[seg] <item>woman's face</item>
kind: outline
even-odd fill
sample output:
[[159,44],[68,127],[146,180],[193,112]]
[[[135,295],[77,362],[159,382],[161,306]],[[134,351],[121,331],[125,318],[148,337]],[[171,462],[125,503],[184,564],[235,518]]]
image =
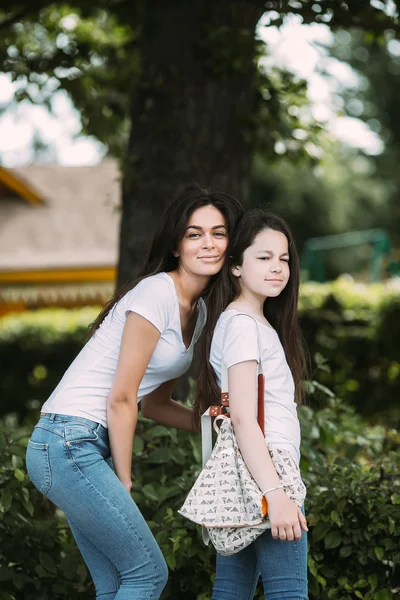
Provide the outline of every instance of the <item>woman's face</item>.
[[184,237],[179,244],[177,251],[179,259],[179,269],[195,275],[207,276],[211,276],[219,272],[223,266],[228,240],[226,222],[224,217],[221,212],[212,205],[208,205],[200,208],[194,211],[189,219]]
[[241,266],[234,267],[232,271],[234,275],[240,276],[241,286],[251,293],[263,298],[272,297],[277,297],[287,285],[290,276],[288,242],[286,237],[283,233],[270,229],[264,229],[256,236],[252,245],[246,249],[243,255],[243,262]]

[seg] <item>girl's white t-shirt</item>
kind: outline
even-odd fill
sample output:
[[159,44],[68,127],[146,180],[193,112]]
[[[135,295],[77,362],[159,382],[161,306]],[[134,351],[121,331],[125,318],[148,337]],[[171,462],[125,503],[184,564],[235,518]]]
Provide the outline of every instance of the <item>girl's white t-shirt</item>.
[[57,387],[42,407],[41,411],[82,417],[98,422],[107,428],[107,399],[113,382],[118,360],[123,329],[129,312],[134,312],[144,317],[158,329],[161,335],[149,362],[138,392],[138,402],[165,382],[177,378],[187,371],[192,361],[194,345],[198,339],[204,327],[206,319],[206,310],[204,301],[200,298],[198,304],[198,317],[190,346],[186,348],[183,342],[178,299],[173,279],[166,273],[160,273],[144,279],[134,288],[121,298],[106,317],[95,333],[86,344],[65,373]]
[[277,333],[272,327],[235,310],[231,309],[223,312],[218,320],[213,336],[210,353],[210,362],[216,374],[220,388],[222,355],[227,369],[238,363],[253,360],[258,362],[261,355],[265,381],[265,425],[264,430],[267,443],[286,448],[298,464],[300,457],[300,426],[297,414],[297,406],[294,399],[295,389],[292,374],[286,360],[285,353]]

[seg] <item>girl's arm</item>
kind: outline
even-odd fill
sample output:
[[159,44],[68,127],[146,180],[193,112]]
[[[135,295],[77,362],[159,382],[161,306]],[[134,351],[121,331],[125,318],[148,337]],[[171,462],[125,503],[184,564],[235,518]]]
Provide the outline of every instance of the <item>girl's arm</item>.
[[145,318],[131,311],[127,317],[123,332],[119,357],[116,371],[107,402],[107,419],[111,451],[116,474],[129,492],[131,488],[131,468],[133,441],[137,421],[138,411],[137,399],[139,387],[151,357],[160,337],[160,331]]
[[177,379],[163,383],[151,393],[147,395],[142,399],[141,404],[142,413],[144,417],[151,419],[168,427],[172,427],[189,431],[195,431],[193,424],[193,410],[175,401],[171,398],[171,394],[175,386]]
[[[262,491],[281,485],[280,480],[276,472],[262,432],[257,422],[257,379],[256,374],[257,364],[255,360],[238,363],[228,369],[230,415],[236,438],[247,467]],[[268,513],[271,525],[272,536],[276,539],[286,540],[301,539],[301,529],[307,531],[306,519],[297,505],[286,495],[282,488],[266,494],[268,505]]]

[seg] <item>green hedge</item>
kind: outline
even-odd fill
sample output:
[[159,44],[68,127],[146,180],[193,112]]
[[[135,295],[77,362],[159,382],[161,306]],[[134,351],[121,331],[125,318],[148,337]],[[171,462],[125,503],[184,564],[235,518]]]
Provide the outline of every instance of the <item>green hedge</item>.
[[[329,284],[304,284],[301,291],[300,310],[303,329],[312,356],[318,352],[328,358],[329,369],[320,375],[321,382],[333,389],[336,394],[357,407],[358,411],[374,419],[389,422],[400,427],[400,353],[398,341],[400,337],[400,285],[393,283],[389,286],[378,284],[368,286],[351,283],[343,279]],[[2,385],[0,415],[16,411],[22,418],[32,407],[37,408],[46,400],[81,347],[87,337],[89,324],[96,316],[99,308],[86,308],[77,310],[53,309],[8,316],[0,319],[0,378]]]
[[[332,398],[328,398],[324,409],[316,411],[310,407],[301,408],[303,436],[302,454],[303,469],[308,489],[306,508],[310,528],[309,583],[311,600],[338,599],[395,600],[400,590],[400,455],[395,451],[400,441],[399,433],[379,426],[369,427],[351,408]],[[87,600],[94,597],[92,585],[62,515],[32,487],[24,471],[23,457],[28,432],[18,427],[8,418],[0,427],[0,449],[2,457],[0,474],[0,600]],[[214,552],[202,544],[200,529],[176,513],[198,472],[200,461],[199,437],[159,426],[140,418],[135,438],[134,481],[133,495],[158,540],[170,568],[169,582],[162,599],[167,600],[205,600],[209,598],[214,570]],[[321,401],[327,392],[318,389]]]

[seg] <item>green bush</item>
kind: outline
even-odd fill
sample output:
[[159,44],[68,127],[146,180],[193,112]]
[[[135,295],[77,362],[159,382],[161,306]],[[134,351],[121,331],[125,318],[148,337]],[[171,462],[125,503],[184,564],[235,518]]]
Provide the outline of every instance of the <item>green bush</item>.
[[[394,451],[400,443],[399,433],[379,426],[369,427],[354,410],[333,398],[328,398],[323,409],[316,411],[310,407],[301,408],[303,434],[302,459],[304,476],[308,487],[306,510],[310,528],[309,580],[310,600],[338,599],[395,600],[400,588],[400,531],[397,525],[400,520],[400,455]],[[2,461],[0,469],[0,573],[1,587],[0,600],[66,600],[72,597],[81,600],[88,600],[94,596],[90,581],[62,515],[32,487],[24,473],[22,456],[26,442],[26,433],[7,424],[0,433]],[[200,529],[176,513],[200,469],[200,441],[198,436],[166,428],[140,418],[134,445],[133,496],[153,531],[170,568],[170,578],[162,599],[167,600],[205,600],[210,597],[214,567],[214,551],[202,545]],[[326,397],[326,391],[319,389],[316,393]]]
[[[321,374],[320,380],[342,398],[357,407],[357,411],[375,420],[392,423],[400,428],[400,409],[398,399],[400,395],[400,354],[398,342],[400,338],[400,288],[393,283],[385,286],[381,284],[367,285],[355,284],[342,279],[328,284],[307,283],[302,286],[300,302],[300,315],[306,339],[312,355],[318,352],[327,357],[330,369]],[[45,401],[59,381],[67,367],[79,351],[88,335],[88,325],[98,313],[98,307],[72,310],[55,309],[8,316],[0,319],[0,376],[2,387],[0,414],[17,412],[22,419],[31,408],[36,409]]]
[[319,353],[328,358],[328,365],[319,379],[339,396],[357,408],[358,412],[366,416],[372,421],[386,422],[400,428],[400,407],[398,399],[400,395],[400,352],[398,343],[400,331],[400,280],[385,285],[381,284],[368,285],[351,283],[343,278],[328,284],[317,284],[309,283],[303,285],[300,303],[301,324],[312,355]]
[[[341,281],[327,285],[306,284],[302,289],[301,314],[308,341],[315,356],[317,379],[306,383],[307,389],[313,396],[313,404],[300,410],[303,431],[302,468],[308,488],[306,507],[310,528],[310,600],[338,599],[391,600],[399,596],[400,534],[393,524],[400,521],[400,482],[399,433],[380,424],[369,426],[359,414],[362,410],[375,415],[386,412],[386,420],[397,415],[400,372],[397,346],[400,305],[398,292],[379,286],[361,287]],[[28,432],[20,425],[36,418],[39,407],[51,392],[87,337],[87,326],[96,316],[97,308],[71,311],[52,310],[7,317],[0,321],[0,377],[2,382],[1,413],[17,413],[19,424],[9,416],[0,424],[0,600],[88,600],[94,596],[91,582],[63,515],[34,489],[25,474],[23,458]],[[141,418],[135,439],[134,480],[133,495],[158,540],[172,572],[163,599],[205,600],[209,598],[214,570],[214,552],[202,544],[200,529],[183,519],[177,512],[198,471],[200,462],[200,443],[198,437],[155,425]],[[337,400],[330,387],[357,406],[357,412],[346,402]]]
[[72,540],[69,528],[65,518],[30,483],[25,472],[24,459],[28,430],[17,428],[10,418],[0,424],[0,600],[66,600],[70,598],[81,600],[93,597],[93,593],[87,595],[86,591],[92,587],[86,568],[75,544]]

